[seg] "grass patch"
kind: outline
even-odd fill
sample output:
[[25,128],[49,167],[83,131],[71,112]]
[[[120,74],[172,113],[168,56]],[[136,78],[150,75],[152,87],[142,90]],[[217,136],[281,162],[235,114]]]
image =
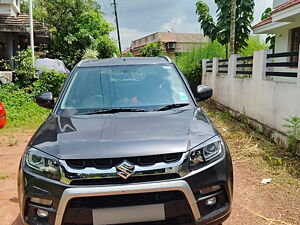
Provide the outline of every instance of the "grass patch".
[[202,107],[209,117],[210,117],[224,137],[230,149],[234,163],[239,163],[248,162],[252,165],[255,165],[269,174],[278,185],[295,184],[300,187],[300,162],[299,157],[275,144],[272,140],[264,136],[257,131],[252,129],[246,124],[233,118],[229,113],[225,113],[216,108],[214,104],[210,102],[206,102],[201,104]]
[[0,135],[9,131],[14,131],[21,128],[23,129],[36,128],[46,119],[50,112],[50,110],[39,107],[34,101],[34,99],[32,95],[28,93],[25,89],[20,89],[15,85],[11,83],[11,84],[0,86],[0,98],[2,102],[7,113],[7,123],[4,129],[0,130]]
[[5,178],[9,176],[2,174],[0,174],[0,175],[0,180]]

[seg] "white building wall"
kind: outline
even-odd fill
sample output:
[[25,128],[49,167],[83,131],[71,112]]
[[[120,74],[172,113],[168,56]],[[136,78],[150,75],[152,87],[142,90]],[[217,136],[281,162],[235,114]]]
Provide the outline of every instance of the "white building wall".
[[[300,66],[298,69],[298,78],[292,78],[290,82],[283,82],[265,79],[266,64],[267,60],[266,56],[269,51],[263,50],[254,52],[253,69],[253,73],[252,78],[239,78],[235,77],[235,73],[236,63],[235,59],[236,55],[232,55],[229,60],[228,75],[219,76],[214,68],[212,73],[207,73],[203,68],[202,83],[213,88],[214,90],[213,100],[219,103],[251,118],[256,121],[282,133],[287,132],[283,125],[285,123],[284,119],[293,116],[300,117],[300,109],[299,105],[300,93]],[[217,65],[216,59],[213,65]],[[206,63],[205,59],[202,63]]]
[[3,15],[18,16],[16,15],[20,13],[20,0],[0,0],[0,15]]
[[276,35],[275,50],[276,53],[282,52],[286,52],[290,51],[290,44],[291,40],[290,35],[291,29],[295,28],[300,27],[300,15],[299,13],[299,17],[295,17],[295,20],[291,23],[289,24],[275,29],[273,33]]
[[[290,52],[291,50],[291,29],[295,28],[300,27],[300,17],[295,19],[295,21],[287,25],[277,28],[274,33],[275,35],[275,53]],[[293,68],[284,67],[280,67],[278,68],[273,68],[273,70],[275,70],[279,72],[294,72],[297,70]],[[270,59],[269,62],[272,62],[273,59],[275,62],[289,62],[290,58],[291,57],[283,57],[281,58]],[[288,78],[274,77],[274,80],[278,81],[291,82],[294,80],[290,78]],[[272,71],[272,68],[268,69]]]

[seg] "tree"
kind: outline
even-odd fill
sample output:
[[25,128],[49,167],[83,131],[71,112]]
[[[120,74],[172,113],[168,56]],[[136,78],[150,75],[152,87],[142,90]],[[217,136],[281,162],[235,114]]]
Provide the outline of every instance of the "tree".
[[229,52],[230,54],[234,54],[235,52],[235,38],[236,32],[235,34],[236,26],[236,0],[231,0],[231,17],[230,34],[230,47]]
[[[198,20],[203,31],[205,35],[209,37],[212,41],[217,40],[223,45],[228,45],[230,38],[231,14],[231,0],[214,0],[218,8],[217,21],[215,22],[209,11],[207,4],[202,1],[198,1],[196,4],[196,12],[199,16]],[[253,20],[254,8],[254,0],[236,0],[236,13],[235,42],[235,46],[234,53],[243,48],[247,45],[247,41],[251,32],[250,27]]]
[[22,0],[20,4],[20,11],[23,13],[29,14],[29,4],[28,0]]
[[[272,48],[273,52],[275,48],[275,35],[271,34],[269,34],[266,39],[266,44],[269,44],[271,50]],[[272,10],[270,7],[266,9],[265,10],[262,15],[261,18],[262,21],[272,16],[271,15]]]
[[160,56],[162,52],[162,46],[161,42],[157,42],[155,43],[150,43],[148,44],[140,50],[140,51],[142,55],[142,56],[147,57],[151,57]]
[[52,43],[50,47],[49,54],[50,57],[60,59],[64,61],[68,68],[72,68],[76,63],[80,61],[84,54],[85,49],[90,48],[97,50],[99,58],[106,58],[111,57],[118,52],[115,42],[109,37],[109,33],[115,29],[104,19],[100,10],[101,8],[99,4],[92,0],[34,0],[34,18],[39,21],[44,23],[47,28],[52,32]]

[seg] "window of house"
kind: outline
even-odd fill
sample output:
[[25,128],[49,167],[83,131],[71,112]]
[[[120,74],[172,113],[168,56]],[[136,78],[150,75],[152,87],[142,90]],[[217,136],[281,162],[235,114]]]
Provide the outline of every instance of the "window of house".
[[[296,28],[295,28],[291,30],[291,51],[293,52],[297,52],[299,51],[300,39],[300,27]],[[299,57],[297,56],[293,56],[295,57],[291,57],[291,61],[293,62],[297,62]]]

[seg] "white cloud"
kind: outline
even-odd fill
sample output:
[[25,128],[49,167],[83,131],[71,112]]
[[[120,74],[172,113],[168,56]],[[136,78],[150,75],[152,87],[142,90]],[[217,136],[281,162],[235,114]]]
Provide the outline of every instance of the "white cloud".
[[200,32],[200,27],[199,29],[198,24],[192,24],[188,22],[186,18],[182,16],[183,17],[177,17],[173,18],[170,22],[165,23],[158,29],[164,32],[171,31],[171,32],[188,33],[196,33]]
[[122,48],[123,50],[129,47],[130,47],[132,40],[134,40],[143,37],[147,35],[149,35],[149,33],[144,32],[133,29],[131,29],[122,27],[120,28],[121,38]]

